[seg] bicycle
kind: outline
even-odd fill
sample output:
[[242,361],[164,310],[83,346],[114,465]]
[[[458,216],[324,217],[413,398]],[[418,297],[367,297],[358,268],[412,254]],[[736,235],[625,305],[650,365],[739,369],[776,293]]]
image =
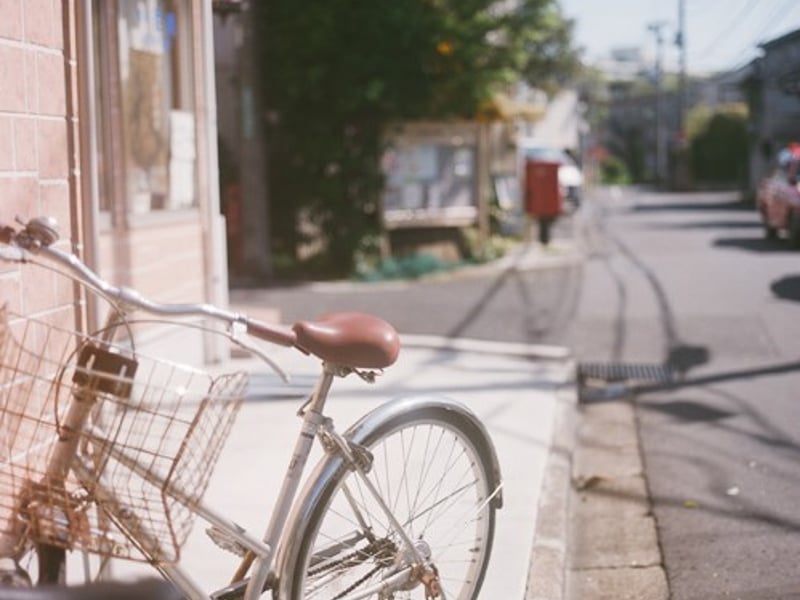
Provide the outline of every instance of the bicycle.
[[[370,384],[396,361],[401,346],[396,330],[383,320],[361,313],[334,313],[288,326],[270,324],[208,304],[166,304],[147,299],[134,290],[109,284],[73,254],[58,248],[57,223],[49,216],[0,228],[0,260],[53,270],[77,283],[81,304],[102,297],[109,307],[103,326],[92,332],[4,311],[0,320],[0,417],[4,431],[0,449],[0,564],[11,561],[15,570],[28,558],[44,584],[62,582],[66,550],[102,557],[102,568],[111,557],[149,562],[187,598],[254,599],[269,591],[277,598],[382,599],[423,597],[468,600],[478,596],[491,552],[496,510],[502,506],[502,480],[494,445],[479,418],[463,405],[445,397],[409,397],[387,401],[341,434],[323,411],[334,380],[355,374]],[[299,350],[321,361],[321,371],[314,390],[297,412],[302,424],[263,538],[252,534],[203,502],[203,493],[244,396],[248,378],[241,371],[212,377],[201,370],[144,354],[136,345],[137,333],[153,324],[209,330],[252,352],[278,373],[284,374],[259,345],[262,341]],[[197,518],[208,523],[213,543],[242,557],[231,583],[209,594],[180,566],[180,550]],[[315,439],[325,454],[301,490],[300,481]]]

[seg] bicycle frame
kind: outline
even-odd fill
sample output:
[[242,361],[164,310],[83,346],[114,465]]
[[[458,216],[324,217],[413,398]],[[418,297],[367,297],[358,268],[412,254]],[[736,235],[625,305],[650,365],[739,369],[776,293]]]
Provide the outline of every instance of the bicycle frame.
[[[243,595],[246,600],[254,600],[260,597],[271,574],[276,550],[281,542],[281,537],[298,489],[314,441],[320,428],[325,424],[326,418],[322,413],[332,381],[338,372],[338,368],[326,366],[302,414],[302,423],[287,470],[266,531],[262,539],[255,538],[241,527],[202,502],[192,507],[193,511],[211,525],[222,531],[224,535],[240,544],[255,557],[252,563],[252,572]],[[180,566],[155,562],[154,566],[191,598],[205,598],[209,597]],[[181,501],[179,490],[167,488],[166,493]],[[158,484],[164,483],[148,477],[151,483]],[[125,460],[117,454],[116,459]]]

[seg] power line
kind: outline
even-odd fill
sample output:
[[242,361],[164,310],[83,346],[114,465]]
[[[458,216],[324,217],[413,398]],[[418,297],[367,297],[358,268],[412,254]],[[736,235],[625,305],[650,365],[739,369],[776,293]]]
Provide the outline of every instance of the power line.
[[706,57],[709,53],[713,54],[713,49],[719,49],[719,44],[726,36],[730,35],[731,31],[737,25],[744,22],[743,18],[758,4],[759,0],[750,0],[745,4],[743,5],[733,18],[729,21],[728,25],[721,30],[711,43],[710,43],[699,53]]
[[779,6],[777,10],[773,11],[765,21],[759,33],[754,36],[747,45],[743,46],[739,53],[731,60],[732,67],[728,69],[734,71],[748,63],[753,58],[749,54],[755,52],[757,46],[763,42],[763,38],[772,27],[780,21],[784,21],[787,15],[781,14],[787,11],[792,12],[791,6],[794,5],[795,11],[800,5],[796,0],[789,0],[786,4]]
[[754,42],[758,39],[762,38],[779,20],[784,20],[786,16],[784,13],[791,10],[792,4],[797,9],[797,0],[790,0],[785,4],[780,6],[778,10],[772,13],[770,17],[767,19],[767,23],[753,41]]

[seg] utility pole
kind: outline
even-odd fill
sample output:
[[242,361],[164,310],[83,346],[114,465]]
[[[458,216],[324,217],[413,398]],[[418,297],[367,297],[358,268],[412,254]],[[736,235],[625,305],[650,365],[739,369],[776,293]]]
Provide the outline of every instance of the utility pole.
[[241,130],[241,162],[240,169],[242,197],[242,250],[245,267],[251,276],[259,280],[272,277],[272,261],[269,230],[269,198],[266,188],[266,152],[259,78],[256,69],[256,36],[253,13],[256,3],[252,0],[244,0],[241,4],[241,25],[242,29],[241,44],[239,49]]
[[655,72],[654,76],[655,90],[655,129],[656,151],[656,179],[659,184],[663,184],[665,169],[665,157],[664,130],[662,120],[663,109],[662,104],[662,51],[663,41],[662,30],[667,24],[662,21],[650,23],[647,29],[654,34],[657,46]]
[[684,120],[685,112],[687,108],[687,88],[686,84],[687,70],[687,64],[685,14],[685,0],[678,0],[678,31],[675,38],[675,44],[679,49],[679,83],[678,106],[678,124],[680,133],[683,134]]
[[679,73],[677,107],[677,129],[674,144],[676,150],[675,155],[674,185],[679,189],[687,189],[689,185],[689,169],[686,149],[688,142],[685,129],[686,113],[688,109],[687,68],[686,33],[685,10],[685,0],[678,0],[678,31],[675,37],[675,44],[679,50]]

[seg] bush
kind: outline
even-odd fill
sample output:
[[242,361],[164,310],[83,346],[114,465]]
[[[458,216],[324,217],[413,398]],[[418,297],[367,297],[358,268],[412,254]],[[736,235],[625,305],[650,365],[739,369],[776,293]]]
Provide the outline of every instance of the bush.
[[608,184],[627,184],[631,182],[631,178],[626,165],[621,159],[615,156],[608,156],[600,163],[600,173],[601,183]]
[[381,261],[374,270],[358,273],[357,278],[363,281],[376,282],[403,279],[415,279],[436,272],[450,270],[461,265],[463,263],[446,263],[429,254],[415,254],[397,258],[391,256]]
[[710,183],[733,184],[742,184],[746,182],[748,167],[748,141],[746,116],[732,112],[719,112],[712,115],[701,132],[691,140],[691,155],[690,155],[692,175],[695,180]]

